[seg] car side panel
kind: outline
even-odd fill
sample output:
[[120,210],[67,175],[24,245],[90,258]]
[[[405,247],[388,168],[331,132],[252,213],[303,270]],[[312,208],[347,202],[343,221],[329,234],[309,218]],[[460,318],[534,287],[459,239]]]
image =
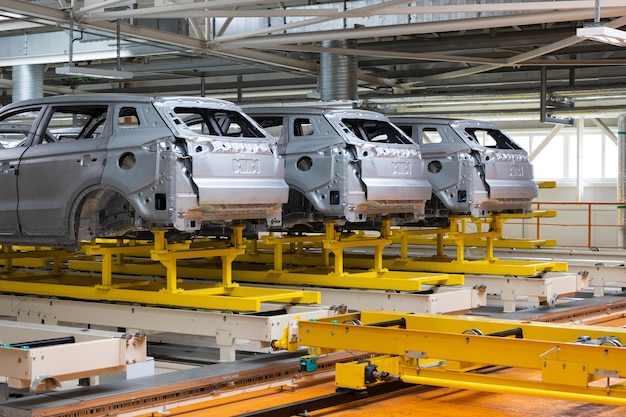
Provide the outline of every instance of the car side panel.
[[19,228],[17,210],[17,184],[19,159],[26,148],[19,147],[13,148],[0,149],[0,188],[2,195],[0,199],[0,236],[19,236],[20,233]]
[[103,137],[90,139],[42,144],[29,147],[24,153],[19,165],[18,190],[20,221],[23,236],[51,236],[66,237],[69,233],[68,221],[70,209],[79,192],[88,187],[99,183],[106,160],[106,141]]
[[[125,103],[115,105],[111,125],[112,132],[107,144],[107,161],[102,178],[102,185],[116,190],[129,201],[148,227],[153,223],[164,226],[172,224],[172,214],[170,210],[174,205],[175,197],[173,189],[174,180],[171,168],[174,152],[173,148],[174,138],[157,113],[149,103]],[[132,108],[136,110],[139,122],[136,127],[123,127],[122,118],[119,114],[122,108]],[[165,197],[166,204],[162,205],[156,201],[159,194]]]
[[[288,128],[288,141],[285,154],[285,178],[289,185],[303,193],[318,210],[329,214],[331,213],[340,214],[343,210],[341,206],[330,202],[329,195],[330,191],[336,191],[344,195],[344,168],[348,168],[345,153],[345,144],[323,117],[312,115],[309,119],[313,126],[313,134],[306,136],[294,136],[295,122],[302,116],[286,116]],[[362,191],[360,199],[365,199]]]

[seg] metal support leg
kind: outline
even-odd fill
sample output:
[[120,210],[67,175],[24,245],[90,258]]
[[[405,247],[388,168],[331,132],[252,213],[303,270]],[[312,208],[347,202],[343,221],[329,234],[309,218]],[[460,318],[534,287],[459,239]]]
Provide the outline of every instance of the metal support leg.
[[441,258],[445,255],[444,252],[444,233],[442,232],[436,234],[437,243],[436,244],[436,256]]
[[504,289],[501,293],[501,298],[504,304],[503,308],[503,312],[508,313],[516,311],[516,295],[514,289]]
[[457,236],[456,239],[456,261],[460,263],[461,263],[465,261],[464,256],[464,241],[462,237]]
[[[12,271],[12,259],[11,257],[7,257],[4,263],[4,272],[9,273]],[[8,254],[12,252],[12,245],[2,245],[3,252],[4,254]]]
[[494,243],[495,237],[493,236],[487,236],[486,239],[486,251],[485,256],[486,260],[494,260]]
[[[335,226],[335,222],[325,222],[325,239],[333,241],[336,240],[336,232],[334,228]],[[324,266],[329,267],[330,265],[330,250],[327,249],[323,243],[322,248],[322,252],[323,256]],[[336,267],[336,262],[335,265],[335,272],[337,272]]]
[[408,245],[409,235],[405,233],[402,233],[400,239],[400,258],[403,259],[408,259]]
[[101,286],[109,288],[112,286],[112,253],[108,251],[104,251],[101,256],[102,267],[101,280]]
[[216,334],[216,341],[219,347],[220,351],[220,362],[232,362],[236,360],[235,339],[231,330],[218,330]]
[[233,288],[239,285],[233,282],[232,275],[232,264],[235,259],[239,254],[230,254],[221,256],[222,264],[222,286],[225,288]]
[[[374,271],[379,272],[387,272],[387,268],[383,268],[383,250],[386,244],[375,244],[374,249]],[[380,231],[380,235],[381,239],[391,239],[391,219],[382,219],[382,225]]]
[[279,240],[278,239],[274,245],[274,251],[273,249],[274,255],[274,263],[273,270],[276,271],[282,271],[283,269],[283,245],[281,241]]

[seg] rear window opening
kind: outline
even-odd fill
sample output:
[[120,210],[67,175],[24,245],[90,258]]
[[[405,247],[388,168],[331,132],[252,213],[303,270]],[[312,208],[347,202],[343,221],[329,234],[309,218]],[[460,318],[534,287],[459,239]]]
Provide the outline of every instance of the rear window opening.
[[235,137],[244,138],[262,138],[266,136],[252,123],[239,112],[233,111],[201,108],[183,107],[176,107],[174,110],[176,117],[183,121],[189,129],[198,134],[217,136]]
[[412,143],[410,139],[388,122],[376,120],[354,119],[349,119],[345,118],[341,120],[352,132],[354,134],[361,139],[368,142],[379,143],[406,144],[410,144]]
[[499,149],[507,149],[520,150],[521,148],[510,139],[502,132],[500,130],[494,129],[466,128],[465,131],[468,136],[471,140],[480,144],[488,148]]

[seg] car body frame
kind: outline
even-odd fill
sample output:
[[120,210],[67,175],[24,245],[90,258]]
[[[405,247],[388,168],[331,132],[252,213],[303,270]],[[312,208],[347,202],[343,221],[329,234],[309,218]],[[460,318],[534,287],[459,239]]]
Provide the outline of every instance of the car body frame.
[[285,159],[285,179],[290,188],[289,203],[284,206],[283,221],[286,226],[327,221],[361,224],[383,218],[391,218],[396,223],[414,222],[423,217],[425,204],[431,194],[431,187],[427,180],[425,166],[420,157],[419,147],[396,127],[383,115],[372,111],[349,109],[283,107],[269,108],[245,107],[244,111],[252,117],[265,129],[278,138],[279,154]]
[[504,133],[493,123],[481,120],[461,119],[425,118],[406,116],[393,116],[389,118],[402,130],[420,144],[422,157],[427,163],[428,177],[433,189],[433,197],[427,207],[427,217],[445,217],[451,214],[471,215],[475,217],[484,217],[492,213],[527,213],[531,211],[532,200],[537,197],[538,188],[533,178],[533,168],[529,160],[527,152]]
[[[50,97],[13,103],[0,110],[0,137],[3,127],[27,126],[26,134],[20,145],[0,148],[0,184],[3,194],[0,204],[0,243],[12,243],[78,247],[81,241],[102,237],[128,236],[138,231],[165,228],[191,234],[199,234],[209,226],[240,222],[261,222],[269,226],[281,224],[281,208],[288,196],[288,187],[284,180],[283,164],[276,153],[276,140],[232,103],[220,100],[191,97],[147,97],[127,95],[86,94]],[[196,115],[202,121],[192,128],[182,121],[190,115]]]

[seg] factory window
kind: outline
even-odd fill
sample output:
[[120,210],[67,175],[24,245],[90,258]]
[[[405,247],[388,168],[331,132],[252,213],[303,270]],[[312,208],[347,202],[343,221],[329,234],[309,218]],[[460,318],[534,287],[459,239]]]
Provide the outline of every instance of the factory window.
[[579,165],[583,183],[612,183],[617,180],[618,158],[617,146],[611,137],[599,129],[595,128],[587,128],[583,131],[580,156],[579,155],[578,133],[575,127],[562,128],[556,135],[548,135],[546,131],[516,130],[507,130],[507,132],[520,146],[528,151],[533,165],[535,179],[575,183],[578,177]]

